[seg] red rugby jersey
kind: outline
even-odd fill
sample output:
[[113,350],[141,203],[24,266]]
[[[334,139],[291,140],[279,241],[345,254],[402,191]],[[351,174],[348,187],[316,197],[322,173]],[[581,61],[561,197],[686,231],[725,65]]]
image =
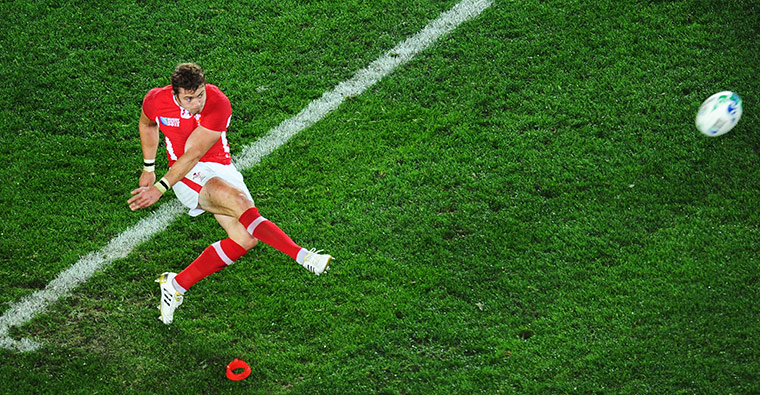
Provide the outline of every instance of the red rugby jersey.
[[149,119],[154,120],[165,137],[165,141],[170,167],[184,153],[187,140],[192,132],[200,125],[210,130],[223,133],[220,138],[199,161],[206,162],[215,162],[223,164],[231,164],[231,158],[226,133],[231,117],[231,106],[229,100],[216,85],[206,84],[206,102],[203,109],[199,114],[193,115],[178,104],[173,93],[171,85],[150,90],[143,100],[143,111]]

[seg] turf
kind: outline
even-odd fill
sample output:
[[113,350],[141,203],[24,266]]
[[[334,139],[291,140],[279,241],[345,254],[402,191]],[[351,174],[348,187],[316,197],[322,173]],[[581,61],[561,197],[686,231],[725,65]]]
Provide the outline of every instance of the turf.
[[[263,245],[190,290],[171,327],[157,321],[155,275],[167,270],[180,271],[223,232],[211,216],[181,217],[172,226],[98,274],[28,324],[11,330],[12,338],[31,337],[43,343],[40,350],[22,354],[0,349],[0,393],[226,393],[760,393],[759,227],[758,93],[760,5],[752,1],[496,1],[492,7],[279,149],[243,174],[261,212],[304,246],[324,249],[337,258],[330,273],[316,278],[270,247]],[[323,1],[162,3],[115,0],[97,7],[70,2],[3,2],[0,8],[7,21],[0,27],[0,117],[3,121],[0,178],[0,314],[11,304],[45,286],[57,274],[156,210],[133,213],[125,205],[142,167],[136,124],[143,95],[152,87],[168,84],[168,74],[179,61],[197,61],[232,100],[234,116],[229,135],[235,153],[452,7],[456,1]],[[692,120],[702,99],[727,88],[744,98],[744,117],[734,131],[717,139],[699,135]],[[225,365],[237,357],[250,363],[253,375],[238,383],[224,378]]]

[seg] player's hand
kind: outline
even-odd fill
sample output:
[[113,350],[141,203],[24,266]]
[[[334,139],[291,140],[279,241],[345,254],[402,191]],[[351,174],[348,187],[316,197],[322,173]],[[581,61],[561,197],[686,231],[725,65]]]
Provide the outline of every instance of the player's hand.
[[155,184],[156,178],[155,172],[153,172],[143,171],[139,179],[139,187],[149,187]]
[[143,187],[135,189],[130,193],[134,196],[128,200],[129,207],[133,211],[140,209],[149,207],[155,203],[161,198],[162,194],[154,185],[149,187]]

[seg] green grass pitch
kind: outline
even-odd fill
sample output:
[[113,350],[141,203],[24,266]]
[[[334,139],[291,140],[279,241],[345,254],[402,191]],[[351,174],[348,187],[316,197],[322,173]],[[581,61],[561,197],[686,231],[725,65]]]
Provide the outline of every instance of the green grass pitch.
[[[677,0],[495,0],[492,6],[268,156],[243,173],[259,209],[301,245],[325,250],[337,258],[330,273],[316,278],[268,245],[260,245],[231,267],[197,284],[187,295],[170,327],[158,321],[156,274],[180,270],[224,233],[209,214],[193,219],[183,215],[166,230],[107,267],[26,324],[10,329],[12,339],[31,337],[44,345],[27,354],[0,349],[0,393],[242,393],[401,394],[504,393],[739,394],[760,392],[760,101],[760,5],[757,1]],[[177,62],[197,61],[233,102],[233,121],[228,132],[234,155],[455,5],[456,1],[200,1],[191,2],[115,0],[96,6],[84,1],[10,1],[0,3],[0,136],[0,315],[21,298],[43,288],[58,274],[156,210],[132,213],[125,204],[142,168],[137,123],[142,98],[150,88],[164,85]],[[714,139],[700,135],[694,126],[695,111],[706,97],[721,90],[733,90],[744,98],[744,117],[731,133]],[[252,375],[239,383],[226,379],[224,367],[236,357],[250,363]],[[158,167],[165,169],[166,159],[160,146]]]

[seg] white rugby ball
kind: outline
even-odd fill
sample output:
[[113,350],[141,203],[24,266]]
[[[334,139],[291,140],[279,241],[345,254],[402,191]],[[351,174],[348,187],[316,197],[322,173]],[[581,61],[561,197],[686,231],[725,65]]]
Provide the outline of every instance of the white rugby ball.
[[713,137],[722,135],[728,132],[737,125],[742,115],[742,100],[737,94],[731,91],[722,91],[711,96],[702,103],[696,116],[696,126],[700,132],[708,136]]

